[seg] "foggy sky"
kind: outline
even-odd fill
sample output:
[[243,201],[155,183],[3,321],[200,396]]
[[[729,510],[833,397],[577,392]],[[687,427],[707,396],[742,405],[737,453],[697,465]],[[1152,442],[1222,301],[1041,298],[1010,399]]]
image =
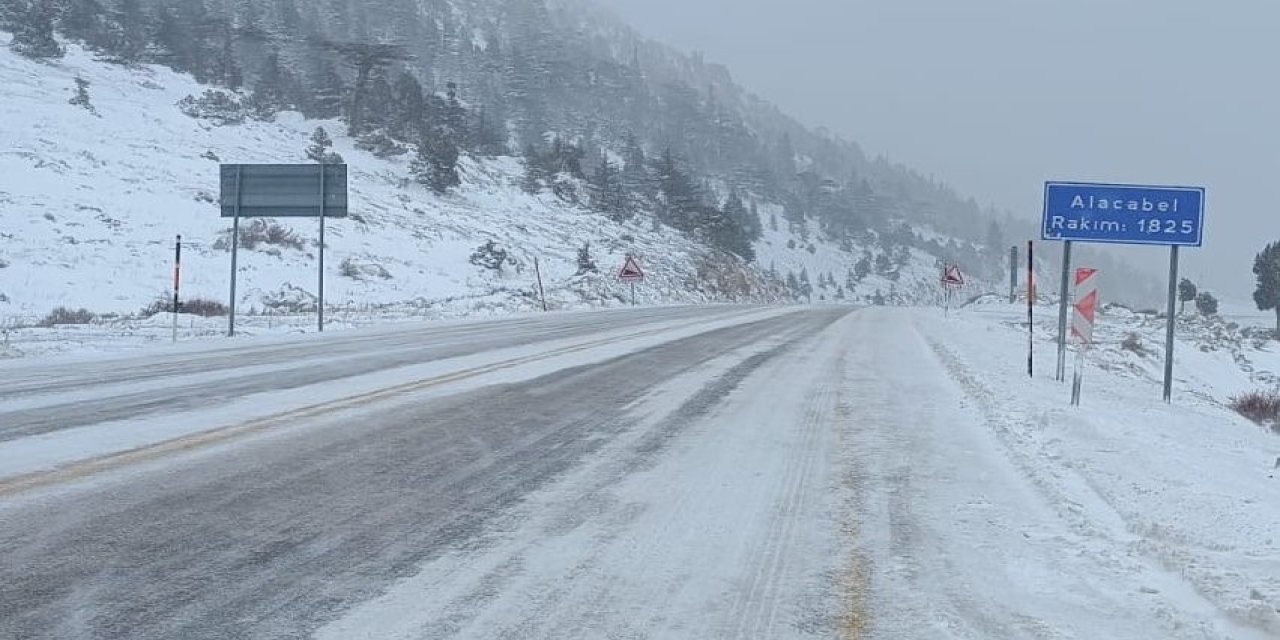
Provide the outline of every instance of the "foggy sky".
[[[617,0],[599,0],[647,36],[685,50],[704,51],[708,59],[728,65],[738,82],[812,126],[820,125],[861,144],[869,155],[883,154],[951,184],[962,193],[1030,220],[1039,220],[1044,180],[1072,180],[1202,186],[1207,188],[1205,248],[1183,250],[1183,274],[1222,294],[1247,301],[1252,288],[1252,256],[1267,242],[1280,239],[1280,177],[1280,2],[1267,0]],[[1167,250],[1124,247],[1115,250],[1162,275]]]

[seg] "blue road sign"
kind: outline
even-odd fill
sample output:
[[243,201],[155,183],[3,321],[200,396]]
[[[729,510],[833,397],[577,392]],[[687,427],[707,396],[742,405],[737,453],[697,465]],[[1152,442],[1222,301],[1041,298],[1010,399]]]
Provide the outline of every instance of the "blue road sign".
[[1201,246],[1203,239],[1203,225],[1205,194],[1204,188],[1052,182],[1047,182],[1045,188],[1042,239],[1049,240],[1130,244]]

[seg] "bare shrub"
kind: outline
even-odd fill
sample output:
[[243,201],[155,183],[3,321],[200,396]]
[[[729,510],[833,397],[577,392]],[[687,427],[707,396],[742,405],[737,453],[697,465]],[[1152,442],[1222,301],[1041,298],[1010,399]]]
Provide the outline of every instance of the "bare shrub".
[[[226,316],[228,312],[227,306],[218,301],[200,298],[195,298],[188,300],[179,300],[179,312],[205,317],[217,317]],[[171,313],[173,309],[173,302],[171,297],[165,296],[157,299],[141,310],[140,315],[149,317],[162,313]]]
[[1269,426],[1273,432],[1280,434],[1280,392],[1273,390],[1259,390],[1241,394],[1230,399],[1229,406],[1239,414],[1260,425]]
[[340,265],[340,273],[345,277],[362,281],[374,278],[383,279],[391,279],[392,275],[381,265],[374,263],[362,263],[348,257],[343,259]]
[[488,240],[485,244],[478,247],[469,258],[469,262],[474,265],[486,269],[501,272],[504,266],[514,266],[517,262],[502,247],[492,240]]
[[57,307],[44,317],[37,326],[46,328],[58,325],[81,325],[90,323],[95,319],[95,314],[84,308],[74,310],[64,307]]
[[181,301],[179,309],[183,312],[204,317],[221,317],[228,315],[228,307],[219,301],[208,299],[196,298],[186,301]]
[[1134,332],[1129,332],[1121,343],[1121,349],[1127,351],[1131,352],[1144,357],[1150,353],[1143,344],[1140,335]]
[[208,89],[199,97],[189,95],[181,100],[176,104],[183,113],[193,118],[209,120],[217,125],[237,125],[243,123],[247,116],[247,108],[235,95],[227,91]]

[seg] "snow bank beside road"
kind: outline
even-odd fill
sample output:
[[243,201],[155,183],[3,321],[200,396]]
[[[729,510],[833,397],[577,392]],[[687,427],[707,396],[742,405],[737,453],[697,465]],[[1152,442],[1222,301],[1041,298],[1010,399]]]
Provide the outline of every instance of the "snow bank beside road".
[[[1273,356],[1269,347],[1238,339],[1239,331],[1224,326],[1191,328],[1180,333],[1174,405],[1160,403],[1158,342],[1149,339],[1157,323],[1137,315],[1115,314],[1100,320],[1100,347],[1089,355],[1082,408],[1069,407],[1069,385],[1053,381],[1054,349],[1049,339],[1051,314],[1038,310],[1047,325],[1038,326],[1036,379],[1027,380],[1024,309],[1003,305],[973,306],[949,318],[926,313],[917,321],[942,361],[983,413],[1008,454],[1080,536],[1109,543],[1114,555],[1100,559],[1120,572],[1135,572],[1134,563],[1145,558],[1158,564],[1223,613],[1226,621],[1211,637],[1237,637],[1254,629],[1265,635],[1280,634],[1280,479],[1274,465],[1280,454],[1280,438],[1238,416],[1221,404],[1228,397],[1269,379]],[[1122,348],[1120,342],[1132,332],[1153,351],[1145,354]]]

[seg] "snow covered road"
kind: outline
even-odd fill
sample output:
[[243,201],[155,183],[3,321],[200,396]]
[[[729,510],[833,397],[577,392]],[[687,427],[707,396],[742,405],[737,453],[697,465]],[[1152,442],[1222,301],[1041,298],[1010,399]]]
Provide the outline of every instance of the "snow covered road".
[[[1275,638],[1267,611],[1272,542],[1214,552],[1262,600],[1244,615],[1194,577],[1212,557],[1181,568],[1159,553],[1149,527],[1138,531],[1085,471],[1037,450],[1035,412],[1006,403],[992,385],[1012,377],[996,361],[1006,338],[981,319],[947,321],[929,310],[712,307],[574,314],[423,329],[400,328],[227,347],[53,366],[9,365],[0,392],[0,479],[0,637],[31,638],[1020,638]],[[1082,419],[1044,410],[1037,419],[1080,425]],[[152,401],[164,395],[180,399],[166,410]],[[954,339],[957,328],[991,334]],[[1123,482],[1140,486],[1141,464]],[[236,399],[254,385],[268,391]],[[199,387],[216,387],[203,402]]]

